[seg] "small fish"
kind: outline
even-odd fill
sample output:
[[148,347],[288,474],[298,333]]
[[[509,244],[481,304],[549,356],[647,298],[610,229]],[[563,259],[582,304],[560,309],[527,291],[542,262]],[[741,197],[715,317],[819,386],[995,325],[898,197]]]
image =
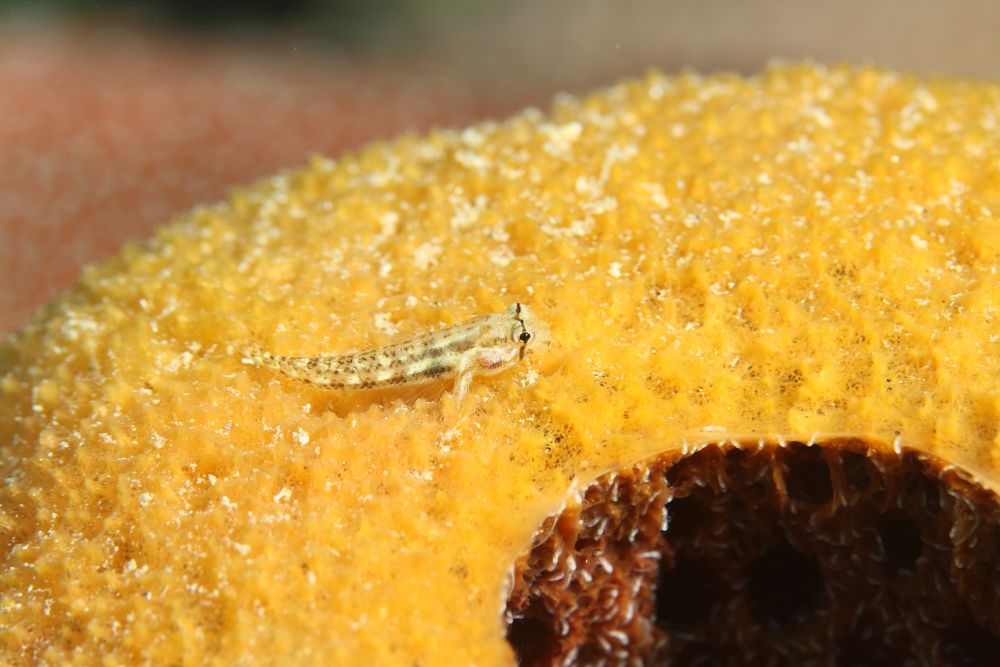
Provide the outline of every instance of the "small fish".
[[459,407],[467,395],[473,376],[497,374],[517,364],[529,353],[549,345],[552,339],[549,328],[526,304],[515,303],[500,314],[480,315],[440,330],[412,337],[390,345],[339,355],[303,357],[276,355],[252,344],[243,350],[244,361],[275,370],[289,377],[321,387],[342,390],[359,390],[420,385],[454,379],[454,400]]

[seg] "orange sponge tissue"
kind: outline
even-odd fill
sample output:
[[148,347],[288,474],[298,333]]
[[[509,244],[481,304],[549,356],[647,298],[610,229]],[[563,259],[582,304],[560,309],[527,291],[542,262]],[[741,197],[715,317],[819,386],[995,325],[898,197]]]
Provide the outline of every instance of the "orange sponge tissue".
[[[811,439],[831,434],[863,436],[889,450],[905,445],[954,463],[987,489],[997,490],[1000,279],[1000,88],[982,83],[921,79],[870,68],[786,65],[752,78],[649,75],[582,98],[561,98],[547,115],[530,110],[503,122],[394,140],[335,161],[324,159],[233,193],[227,202],[199,208],[97,267],[0,348],[0,661],[12,664],[510,665],[515,660],[502,621],[513,567],[546,516],[580,500],[575,491],[601,474],[647,457],[737,435]],[[277,354],[313,355],[359,349],[501,309],[526,302],[552,327],[552,346],[511,371],[473,383],[461,416],[447,409],[450,391],[341,393],[310,387],[241,363],[238,349],[253,334]]]

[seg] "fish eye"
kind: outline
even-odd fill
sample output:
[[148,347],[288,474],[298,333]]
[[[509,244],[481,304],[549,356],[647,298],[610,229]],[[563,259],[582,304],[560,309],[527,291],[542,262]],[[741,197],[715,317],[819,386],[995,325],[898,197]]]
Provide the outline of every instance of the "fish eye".
[[519,339],[522,343],[525,343],[529,341],[531,337],[530,333],[526,331],[525,331],[520,334]]

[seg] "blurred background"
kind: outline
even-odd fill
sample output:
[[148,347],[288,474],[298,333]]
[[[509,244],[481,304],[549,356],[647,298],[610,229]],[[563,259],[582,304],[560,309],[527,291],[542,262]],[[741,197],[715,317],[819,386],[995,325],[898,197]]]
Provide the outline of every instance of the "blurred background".
[[82,266],[114,253],[127,241],[149,236],[154,228],[194,205],[221,199],[229,188],[305,162],[314,153],[336,156],[370,141],[437,126],[462,126],[487,117],[501,117],[529,105],[544,107],[557,91],[582,92],[649,69],[756,72],[773,58],[868,63],[925,74],[1000,79],[1000,3],[993,0],[798,0],[179,0],[0,0],[0,334],[26,324],[33,310],[76,281]]

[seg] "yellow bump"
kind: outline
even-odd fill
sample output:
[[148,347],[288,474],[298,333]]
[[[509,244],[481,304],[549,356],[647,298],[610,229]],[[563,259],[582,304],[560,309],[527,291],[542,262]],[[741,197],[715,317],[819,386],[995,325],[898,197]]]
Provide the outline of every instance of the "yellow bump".
[[[563,506],[572,487],[639,458],[726,433],[809,437],[819,433],[860,433],[891,444],[895,438],[963,466],[990,488],[1000,488],[996,379],[1000,374],[997,202],[1000,198],[998,88],[989,84],[903,76],[877,69],[791,65],[750,78],[649,75],[581,99],[562,98],[547,116],[532,111],[467,132],[441,131],[372,146],[335,162],[325,159],[234,193],[226,204],[196,209],[140,246],[87,271],[81,284],[0,348],[0,542],[0,658],[0,662],[202,664],[512,665],[501,617],[509,570],[545,515]],[[485,378],[467,418],[448,424],[428,401],[364,395],[335,398],[320,388],[275,382],[237,357],[244,330],[268,332],[274,350],[287,354],[380,345],[376,313],[402,331],[424,331],[475,313],[495,312],[515,300],[530,302],[552,327],[553,349],[515,371],[537,381]],[[66,446],[43,451],[42,435]]]

